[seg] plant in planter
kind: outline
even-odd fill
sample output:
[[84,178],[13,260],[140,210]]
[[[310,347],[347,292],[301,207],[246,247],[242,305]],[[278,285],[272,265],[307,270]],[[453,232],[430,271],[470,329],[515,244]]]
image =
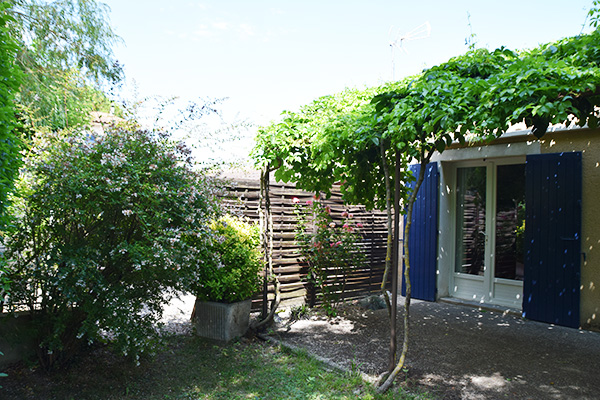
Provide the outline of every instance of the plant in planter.
[[189,290],[197,296],[192,318],[195,322],[197,335],[224,341],[228,341],[244,334],[248,327],[252,296],[257,292],[260,286],[260,279],[259,272],[262,268],[262,259],[259,246],[260,242],[260,232],[258,226],[249,223],[239,218],[227,215],[213,222],[210,226],[213,232],[213,241],[210,247],[212,251],[212,260],[205,263],[198,273],[198,279]]

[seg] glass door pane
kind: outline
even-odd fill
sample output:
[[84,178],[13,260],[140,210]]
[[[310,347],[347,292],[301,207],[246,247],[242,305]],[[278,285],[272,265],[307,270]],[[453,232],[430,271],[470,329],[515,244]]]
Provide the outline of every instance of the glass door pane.
[[501,165],[497,167],[496,215],[495,254],[495,268],[494,277],[499,278],[523,281],[524,238],[525,224],[525,164],[516,165]]
[[457,168],[457,212],[456,253],[455,272],[483,276],[484,272],[486,238],[485,234],[486,212],[486,166],[475,167]]

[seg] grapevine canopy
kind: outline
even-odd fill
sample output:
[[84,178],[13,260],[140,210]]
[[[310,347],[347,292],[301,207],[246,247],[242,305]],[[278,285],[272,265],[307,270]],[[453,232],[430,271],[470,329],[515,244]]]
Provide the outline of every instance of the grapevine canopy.
[[[456,140],[460,143],[490,141],[504,134],[511,125],[523,122],[540,139],[551,124],[574,124],[595,128],[598,124],[598,113],[595,107],[600,106],[600,30],[591,33],[564,39],[524,51],[476,49],[401,81],[363,90],[348,89],[338,94],[319,98],[295,112],[284,111],[282,120],[262,128],[259,132],[253,154],[257,165],[269,165],[276,170],[275,179],[294,183],[306,190],[328,192],[334,182],[341,182],[345,201],[379,206],[375,198],[383,199],[382,160],[392,164],[392,152],[401,151],[403,164],[412,159],[421,162],[428,161],[435,151],[442,152]],[[403,182],[411,178],[399,177]]]

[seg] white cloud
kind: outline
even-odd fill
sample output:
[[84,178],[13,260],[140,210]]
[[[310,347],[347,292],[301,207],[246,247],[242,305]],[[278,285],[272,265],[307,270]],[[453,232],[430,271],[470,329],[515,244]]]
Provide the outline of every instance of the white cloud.
[[195,38],[204,38],[213,37],[216,35],[215,31],[208,26],[203,24],[201,24],[197,26],[197,27],[193,32],[194,39]]
[[209,24],[199,24],[192,32],[194,39],[207,38],[213,38],[221,35],[225,33],[231,29],[231,24],[224,21],[218,22],[213,22]]
[[284,15],[286,14],[284,10],[280,8],[271,8],[270,10],[271,14],[276,15]]
[[188,3],[188,7],[193,8],[197,8],[201,10],[205,10],[208,8],[207,4],[203,3],[204,2],[191,1],[189,2]]
[[180,40],[185,40],[189,38],[189,35],[186,33],[182,32],[178,32],[170,29],[167,29],[163,31],[166,36],[174,37]]
[[230,25],[226,22],[222,21],[224,22],[218,22],[212,23],[212,27],[218,30],[224,31],[222,30],[228,30]]
[[241,23],[238,27],[239,32],[242,37],[248,37],[253,36],[255,35],[255,31],[253,26],[249,24]]
[[239,35],[239,37],[244,38],[255,37],[258,33],[253,25],[246,23],[240,23],[235,25],[224,21],[214,22],[208,24],[198,24],[192,33],[194,39],[214,38],[225,34],[232,33]]

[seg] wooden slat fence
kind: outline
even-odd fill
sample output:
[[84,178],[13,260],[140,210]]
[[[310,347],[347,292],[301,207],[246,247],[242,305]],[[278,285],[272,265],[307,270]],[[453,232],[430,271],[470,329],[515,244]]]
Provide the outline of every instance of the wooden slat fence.
[[[295,219],[293,198],[297,197],[302,205],[313,198],[314,194],[297,189],[293,184],[270,183],[270,197],[273,220],[273,268],[280,281],[282,306],[298,305],[306,301],[309,294],[309,286],[306,280],[307,269],[295,241],[296,217]],[[338,188],[334,188],[331,198],[321,201],[325,205],[329,205],[333,221],[340,222],[345,219],[340,216],[344,210],[352,213],[356,222],[362,223],[363,240],[361,245],[366,255],[366,264],[364,268],[354,271],[346,283],[345,298],[349,299],[379,291],[385,265],[386,239],[387,232],[385,211],[367,211],[364,206],[345,206]],[[224,200],[227,208],[233,213],[244,216],[257,223],[259,222],[259,201],[260,183],[258,179],[238,179],[228,185],[229,197]],[[253,304],[253,308],[259,308],[263,299],[257,297]],[[272,286],[268,297],[272,298]]]

